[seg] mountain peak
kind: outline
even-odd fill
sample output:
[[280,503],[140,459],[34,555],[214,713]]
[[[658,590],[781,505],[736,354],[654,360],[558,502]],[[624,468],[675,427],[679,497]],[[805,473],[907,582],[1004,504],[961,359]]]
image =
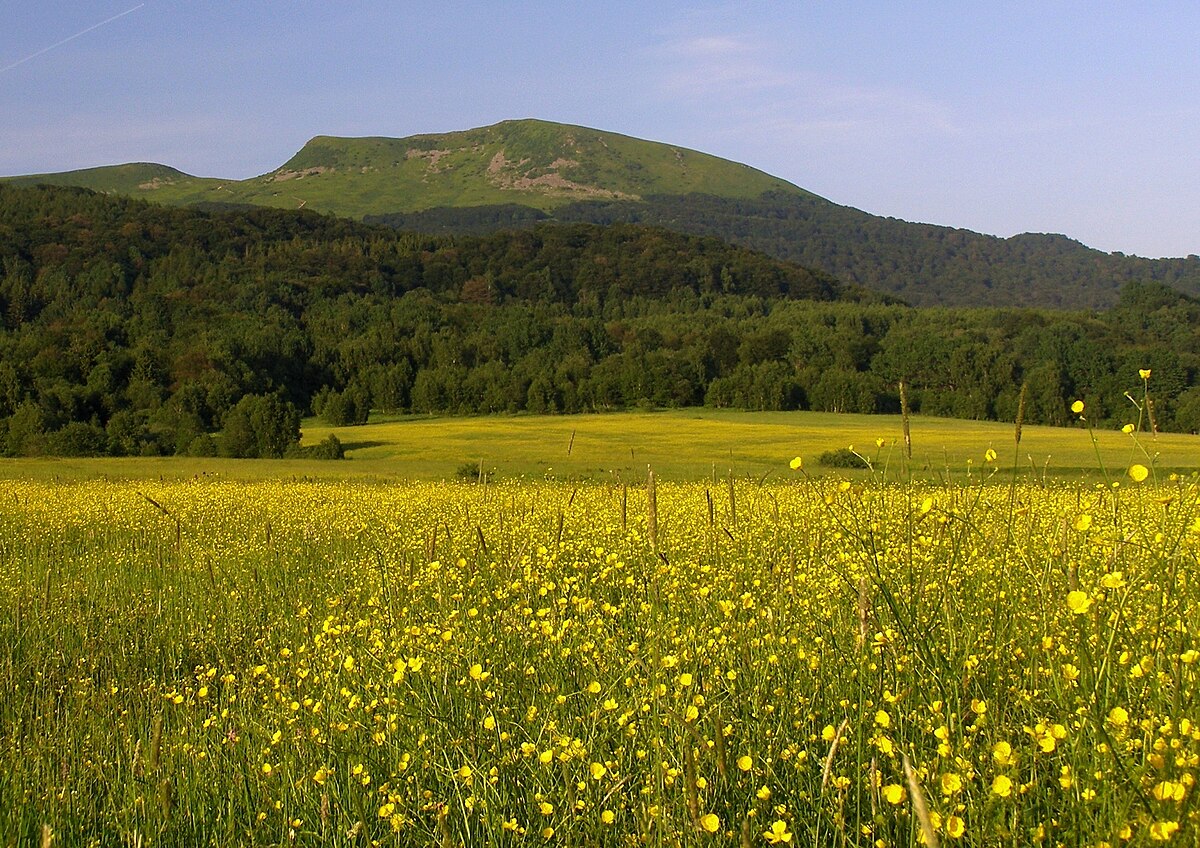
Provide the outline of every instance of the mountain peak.
[[246,201],[291,206],[282,198],[295,197],[298,205],[355,216],[483,204],[518,203],[546,210],[578,200],[635,200],[653,194],[700,193],[729,198],[754,198],[768,191],[801,192],[796,186],[757,170],[693,150],[589,128],[526,118],[455,132],[413,135],[405,138],[315,136],[279,168],[252,181],[257,194],[266,189],[271,195],[242,198]]

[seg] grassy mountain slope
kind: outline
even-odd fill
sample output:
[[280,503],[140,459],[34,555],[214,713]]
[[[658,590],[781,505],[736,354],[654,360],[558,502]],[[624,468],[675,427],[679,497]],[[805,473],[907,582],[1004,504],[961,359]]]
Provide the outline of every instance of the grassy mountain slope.
[[287,208],[306,208],[353,218],[445,206],[468,207],[486,204],[515,203],[544,210],[581,200],[637,200],[649,194],[677,195],[696,192],[726,198],[753,198],[771,190],[806,195],[792,184],[749,167],[684,148],[586,128],[533,120],[518,120],[466,131],[404,138],[341,138],[318,135],[275,171],[251,179],[236,181],[192,177],[165,166],[137,164],[16,178],[22,184],[42,183],[79,186],[171,204],[206,202],[237,203]]
[[63,172],[4,178],[0,181],[19,186],[31,186],[40,184],[86,188],[104,193],[145,197],[152,200],[174,204],[186,204],[221,198],[210,198],[208,193],[218,191],[224,182],[218,179],[194,177],[169,166],[152,163],[130,163]]

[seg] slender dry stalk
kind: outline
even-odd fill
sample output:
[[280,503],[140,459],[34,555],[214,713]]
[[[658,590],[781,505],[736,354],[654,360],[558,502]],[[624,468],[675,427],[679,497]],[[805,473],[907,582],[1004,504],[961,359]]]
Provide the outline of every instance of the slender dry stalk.
[[161,714],[155,717],[152,728],[152,732],[148,765],[151,771],[157,769],[160,761],[162,742],[163,720]]
[[831,772],[833,763],[838,746],[843,735],[849,724],[849,718],[845,718],[837,730],[830,744],[830,748],[825,761],[822,774],[821,788],[822,794],[827,786]]
[[1153,399],[1147,395],[1145,404],[1151,426],[1151,431],[1152,435],[1157,436],[1158,432],[1158,428],[1156,416]]
[[164,778],[160,783],[158,787],[158,799],[161,813],[164,819],[169,818],[173,809],[173,788],[169,778]]
[[906,459],[912,459],[912,447],[910,429],[910,411],[906,384],[901,380],[898,385],[900,399],[902,420],[902,428]]
[[685,746],[684,768],[687,793],[687,800],[688,810],[694,826],[699,827],[700,812],[696,771],[695,748],[688,740]]
[[41,833],[40,844],[41,848],[50,848],[53,841],[53,832],[51,828],[48,824],[43,824],[41,828]]
[[726,750],[724,738],[724,730],[719,707],[715,709],[713,721],[715,726],[714,739],[714,747],[716,756],[718,773],[722,778],[727,777],[727,767]]
[[647,513],[648,535],[653,553],[658,553],[658,517],[656,483],[654,472],[650,468],[647,479]]
[[728,484],[728,493],[730,513],[730,523],[732,527],[736,529],[738,525],[736,502],[735,489],[732,467],[729,471]]
[[932,824],[924,794],[906,754],[902,753],[902,762],[911,802],[927,846],[931,848],[939,848],[939,841]]
[[869,618],[872,607],[872,603],[870,595],[870,580],[864,575],[860,580],[858,590],[858,605],[857,609],[859,626],[857,637],[858,648],[861,649],[865,643],[869,632]]
[[1022,433],[1022,429],[1026,406],[1028,383],[1023,383],[1021,387],[1015,421],[1015,442],[1018,447],[1021,441]]
[[870,763],[870,792],[871,812],[873,820],[878,813],[880,788],[881,780],[875,757],[872,757]]

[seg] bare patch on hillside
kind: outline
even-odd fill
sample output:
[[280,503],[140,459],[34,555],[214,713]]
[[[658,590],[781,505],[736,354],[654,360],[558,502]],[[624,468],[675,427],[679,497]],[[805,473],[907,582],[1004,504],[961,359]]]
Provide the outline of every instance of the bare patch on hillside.
[[314,167],[301,170],[281,171],[268,178],[268,181],[275,182],[280,182],[328,173],[335,170],[327,166],[316,166]]
[[407,160],[420,158],[426,160],[426,172],[438,173],[444,169],[439,166],[441,159],[456,151],[448,149],[435,149],[423,150],[414,148],[410,148],[406,152],[405,156]]
[[158,177],[156,177],[148,181],[138,184],[137,188],[140,190],[155,190],[165,186],[175,185],[175,180],[168,180]]
[[507,160],[502,149],[491,158],[487,169],[489,181],[498,188],[522,191],[534,191],[546,194],[609,199],[641,199],[636,195],[571,181],[561,171],[579,166],[579,161],[559,157],[544,168],[527,168],[529,158],[518,161]]

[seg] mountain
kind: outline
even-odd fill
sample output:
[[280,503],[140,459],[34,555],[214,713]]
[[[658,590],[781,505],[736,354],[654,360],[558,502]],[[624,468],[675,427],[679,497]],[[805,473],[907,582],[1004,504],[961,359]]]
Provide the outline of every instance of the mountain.
[[549,222],[644,223],[689,234],[712,236],[829,273],[846,281],[902,298],[913,305],[973,305],[1103,309],[1114,305],[1125,282],[1154,281],[1193,295],[1200,295],[1200,258],[1152,260],[1101,252],[1059,234],[1025,234],[1007,238],[878,216],[837,204],[764,172],[693,150],[603,131],[536,120],[517,120],[465,131],[395,139],[315,137],[282,166],[264,175],[240,181],[194,177],[163,165],[137,164],[10,178],[11,183],[79,186],[174,205],[304,208],[429,233],[483,233]]
[[518,120],[466,131],[401,138],[316,136],[284,164],[270,173],[240,181],[193,177],[162,165],[136,164],[15,178],[17,184],[73,185],[172,204],[206,202],[312,209],[352,218],[441,207],[468,207],[512,202],[544,211],[580,200],[640,200],[643,196],[698,193],[725,198],[752,198],[773,190],[808,195],[789,183],[749,167],[684,148],[586,128],[533,120]]

